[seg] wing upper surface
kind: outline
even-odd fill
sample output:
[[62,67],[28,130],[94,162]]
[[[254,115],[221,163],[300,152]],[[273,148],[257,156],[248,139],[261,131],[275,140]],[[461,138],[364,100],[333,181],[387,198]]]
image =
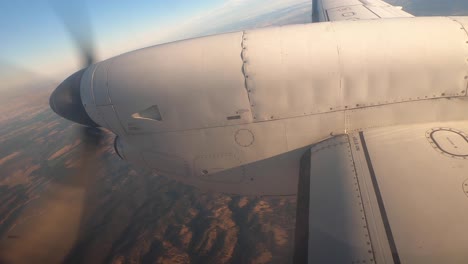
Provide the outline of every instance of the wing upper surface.
[[402,7],[393,6],[381,0],[313,0],[313,12],[312,16],[314,22],[349,20],[356,20],[375,19],[386,18],[409,17],[413,17],[412,15],[402,10]]
[[308,233],[308,263],[462,263],[468,259],[468,237],[465,232],[468,219],[468,122],[464,122],[432,123],[381,128],[372,129],[335,137],[313,146],[310,152],[310,187]]

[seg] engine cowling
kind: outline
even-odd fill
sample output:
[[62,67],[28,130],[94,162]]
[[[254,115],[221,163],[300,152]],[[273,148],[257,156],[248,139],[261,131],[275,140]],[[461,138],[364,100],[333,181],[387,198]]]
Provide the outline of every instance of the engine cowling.
[[[139,162],[161,174],[201,188],[225,192],[260,195],[297,193],[298,157],[296,151],[334,135],[368,127],[458,119],[465,118],[466,96],[467,79],[468,37],[462,25],[468,25],[468,19],[434,17],[321,23],[271,28],[218,35],[155,46],[125,54],[91,66],[85,71],[81,85],[83,101],[89,115],[96,123],[113,131],[126,144],[124,156],[131,162]],[[458,98],[448,102],[444,98]]]

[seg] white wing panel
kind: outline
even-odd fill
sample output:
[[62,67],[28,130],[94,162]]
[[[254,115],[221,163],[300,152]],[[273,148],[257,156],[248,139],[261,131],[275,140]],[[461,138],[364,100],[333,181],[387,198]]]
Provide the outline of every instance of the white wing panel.
[[314,7],[313,10],[313,18],[314,22],[325,21],[354,20],[377,19],[383,18],[412,17],[412,15],[402,10],[402,8],[393,6],[383,1],[377,0],[317,0],[313,2]]
[[[468,122],[430,123],[416,125],[398,126],[367,130],[333,138],[313,146],[310,152],[310,181],[308,223],[308,263],[465,263],[468,258],[468,236],[466,230],[468,219]],[[299,182],[305,182],[302,175]]]
[[[370,214],[366,215],[363,205],[362,192],[359,180],[356,176],[350,145],[347,135],[338,136],[315,145],[310,149],[310,168],[309,217],[308,263],[374,263],[377,255],[383,255],[377,238],[370,236],[374,226],[373,222],[369,226],[368,221],[373,221],[374,216]],[[389,248],[386,243],[385,248]]]
[[353,20],[373,19],[377,18],[375,13],[374,13],[364,5],[355,5],[351,6],[339,7],[327,9],[325,14],[326,14],[327,21]]
[[[458,123],[435,123],[413,126],[404,126],[389,128],[375,129],[352,135],[354,144],[353,152],[358,170],[369,171],[370,178],[363,177],[366,187],[372,186],[378,201],[378,211],[386,213],[386,232],[392,236],[395,252],[402,263],[464,263],[468,258],[468,239],[465,226],[468,220],[468,159],[468,139],[466,135],[468,131],[468,121]],[[375,212],[376,204],[369,203]]]

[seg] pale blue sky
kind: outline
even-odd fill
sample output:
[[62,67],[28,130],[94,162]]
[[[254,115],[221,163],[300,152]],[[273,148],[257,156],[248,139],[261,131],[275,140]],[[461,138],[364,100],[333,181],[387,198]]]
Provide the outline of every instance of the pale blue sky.
[[[306,0],[189,0],[143,0],[137,1],[113,0],[81,0],[74,3],[85,3],[77,6],[86,9],[91,21],[93,36],[99,60],[120,54],[124,52],[151,45],[204,34],[215,31],[214,29],[240,20],[274,11],[275,9],[282,8],[299,3],[310,2]],[[54,11],[52,2],[60,0],[16,0],[14,1],[4,1],[0,6],[0,33],[2,37],[0,44],[0,63],[17,65],[43,76],[60,78],[81,66],[76,48],[60,19]],[[77,14],[61,11],[73,19]]]
[[[92,25],[98,60],[103,59],[136,49],[169,41],[230,30],[240,30],[243,26],[253,27],[269,25],[267,20],[256,24],[251,21],[261,17],[269,19],[267,15],[280,10],[289,12],[288,6],[297,6],[293,15],[302,17],[291,23],[308,22],[308,13],[312,0],[141,0],[137,1],[117,0],[17,0],[13,1],[2,1],[0,9],[0,79],[4,87],[8,79],[21,79],[15,73],[28,71],[40,76],[60,80],[82,67],[76,48],[60,20],[54,12],[50,2],[59,1],[73,1],[77,3],[84,3]],[[468,0],[386,0],[390,3],[403,6],[407,11],[416,15],[468,15]],[[72,18],[76,16],[72,13],[68,14]]]
[[[0,49],[5,56],[21,59],[35,57],[37,53],[59,49],[67,44],[65,38],[69,37],[64,35],[63,26],[53,10],[49,0],[16,0],[14,1],[4,1],[0,6],[0,30],[6,41],[0,41]],[[97,39],[104,38],[111,38],[115,35],[129,34],[133,31],[139,31],[147,29],[155,25],[175,22],[214,6],[222,4],[224,0],[206,0],[200,1],[186,0],[156,1],[152,0],[128,1],[117,0],[113,1],[93,1],[89,0],[84,2],[91,19]]]
[[[44,72],[40,69],[60,66],[65,56],[75,56],[71,40],[59,18],[54,11],[51,1],[45,0],[16,0],[14,1],[3,1],[0,7],[0,31],[2,38],[0,42],[0,60],[5,60],[17,64],[23,65],[29,69]],[[98,46],[98,51],[103,50],[105,56],[110,54],[105,50],[112,50],[125,43],[138,41],[139,34],[143,34],[154,29],[159,26],[170,25],[213,7],[222,5],[224,0],[205,0],[201,1],[185,0],[173,0],[169,1],[153,0],[128,1],[118,0],[114,1],[104,0],[87,0],[81,7],[86,8],[92,24],[94,37]],[[66,15],[74,16],[65,11]]]

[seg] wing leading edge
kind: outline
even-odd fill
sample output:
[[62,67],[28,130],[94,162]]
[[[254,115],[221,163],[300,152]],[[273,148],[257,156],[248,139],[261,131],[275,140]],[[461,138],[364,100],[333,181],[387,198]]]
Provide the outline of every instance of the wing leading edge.
[[312,21],[315,22],[334,21],[347,20],[361,20],[372,19],[391,18],[412,17],[414,16],[402,10],[402,7],[393,6],[381,0],[313,0],[313,4]]

